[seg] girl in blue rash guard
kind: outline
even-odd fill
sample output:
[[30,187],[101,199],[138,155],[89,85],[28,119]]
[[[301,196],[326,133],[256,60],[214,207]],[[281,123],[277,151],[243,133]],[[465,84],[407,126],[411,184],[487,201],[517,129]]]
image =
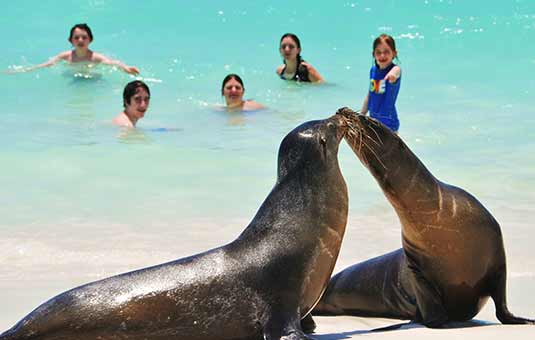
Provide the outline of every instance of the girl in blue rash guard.
[[393,59],[398,57],[394,39],[390,35],[382,34],[374,40],[372,54],[374,58],[375,62],[370,71],[370,83],[369,90],[362,106],[361,113],[366,114],[369,110],[370,116],[378,120],[392,130],[397,133],[399,126],[399,122],[395,105],[400,86],[401,78],[401,71],[400,67],[393,63]]

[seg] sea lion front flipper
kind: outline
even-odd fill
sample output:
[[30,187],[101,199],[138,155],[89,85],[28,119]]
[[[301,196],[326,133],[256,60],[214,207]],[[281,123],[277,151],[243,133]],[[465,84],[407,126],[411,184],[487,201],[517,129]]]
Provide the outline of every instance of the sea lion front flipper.
[[301,327],[304,333],[309,334],[314,333],[314,332],[316,328],[316,324],[310,312],[308,315],[307,315],[302,319],[301,320]]
[[411,268],[412,282],[418,308],[418,314],[417,321],[431,328],[437,328],[445,324],[448,320],[447,312],[444,308],[439,291],[417,270],[415,270],[413,266],[408,266]]
[[274,310],[264,329],[264,340],[310,340],[301,329],[300,318],[295,312],[293,313],[282,311],[276,312]]
[[496,316],[502,324],[535,324],[535,320],[515,316],[507,309],[506,294],[506,271],[504,266],[503,270],[500,270],[495,280],[494,289],[491,295],[493,300],[495,304],[496,312]]

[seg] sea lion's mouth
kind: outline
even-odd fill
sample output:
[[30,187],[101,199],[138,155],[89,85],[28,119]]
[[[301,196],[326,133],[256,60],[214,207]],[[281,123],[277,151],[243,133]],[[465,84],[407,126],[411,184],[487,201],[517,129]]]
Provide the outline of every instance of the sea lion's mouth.
[[336,114],[344,121],[345,129],[344,138],[359,159],[368,167],[370,167],[369,156],[384,166],[378,153],[384,143],[379,133],[373,126],[374,121],[365,116],[358,113],[346,107],[337,110]]

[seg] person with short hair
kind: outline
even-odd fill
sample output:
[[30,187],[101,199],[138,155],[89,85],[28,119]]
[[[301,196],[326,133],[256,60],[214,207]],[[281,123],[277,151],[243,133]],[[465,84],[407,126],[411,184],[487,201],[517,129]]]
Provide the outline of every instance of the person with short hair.
[[93,39],[93,35],[88,25],[84,23],[81,24],[76,24],[71,28],[68,40],[74,48],[73,50],[65,51],[60,53],[44,63],[26,68],[11,71],[8,73],[26,72],[45,67],[50,67],[63,60],[70,64],[85,62],[91,66],[91,64],[103,64],[115,66],[128,74],[137,75],[141,71],[136,67],[127,65],[119,60],[114,60],[104,55],[94,52],[88,48]]
[[143,118],[148,108],[150,100],[150,91],[147,85],[141,81],[137,80],[129,83],[125,86],[123,93],[123,102],[124,110],[115,117],[112,121],[113,124],[130,128],[134,128],[139,119]]

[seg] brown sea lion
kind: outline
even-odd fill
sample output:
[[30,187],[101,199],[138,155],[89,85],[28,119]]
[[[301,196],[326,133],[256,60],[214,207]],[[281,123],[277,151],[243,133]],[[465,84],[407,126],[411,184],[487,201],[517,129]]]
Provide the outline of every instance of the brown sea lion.
[[371,316],[414,320],[430,327],[438,327],[449,321],[465,321],[474,317],[490,297],[494,300],[497,318],[504,324],[534,324],[533,320],[514,316],[507,308],[506,297],[506,259],[500,226],[487,209],[473,196],[462,189],[442,182],[435,178],[398,135],[376,120],[344,108],[337,112],[346,118],[349,127],[345,138],[359,159],[369,170],[398,214],[402,227],[402,248],[392,252],[349,267],[332,278],[327,290],[312,314]]

